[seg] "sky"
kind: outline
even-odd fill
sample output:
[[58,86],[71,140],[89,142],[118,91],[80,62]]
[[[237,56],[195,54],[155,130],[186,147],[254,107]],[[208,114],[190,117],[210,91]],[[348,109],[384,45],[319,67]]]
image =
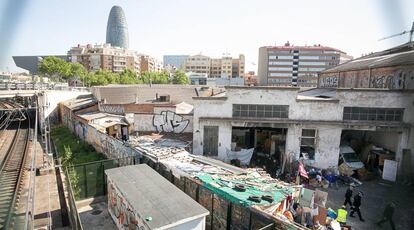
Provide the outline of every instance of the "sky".
[[414,0],[291,0],[287,1],[271,0],[64,0],[0,0],[0,71],[23,71],[16,67],[12,59],[12,55],[49,55],[66,54],[70,48],[79,44],[101,44],[105,42],[107,18],[112,5],[120,5],[125,13],[129,30],[130,48],[139,52],[151,55],[161,60],[163,55],[180,54],[196,55],[200,53],[213,57],[221,57],[225,52],[235,57],[243,53],[246,57],[246,70],[257,70],[258,47],[270,45],[282,45],[287,41],[295,45],[310,45],[319,44],[337,48],[355,57],[371,52],[378,51],[407,42],[408,34],[379,42],[378,39],[410,29],[414,18]]

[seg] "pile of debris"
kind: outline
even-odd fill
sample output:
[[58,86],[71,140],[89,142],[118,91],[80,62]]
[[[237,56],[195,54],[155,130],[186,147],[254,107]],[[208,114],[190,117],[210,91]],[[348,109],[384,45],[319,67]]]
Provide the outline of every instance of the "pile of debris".
[[[133,139],[135,148],[142,153],[144,160],[157,169],[163,175],[213,213],[213,219],[220,219],[221,224],[230,221],[233,226],[238,225],[249,224],[253,229],[261,228],[273,222],[278,229],[306,229],[306,226],[321,226],[327,223],[327,209],[321,205],[319,209],[312,206],[316,200],[324,200],[323,205],[328,197],[323,192],[306,189],[301,185],[297,185],[272,178],[267,172],[259,168],[250,168],[244,169],[236,167],[218,160],[191,154],[185,149],[185,145],[182,141],[154,139],[145,136]],[[303,219],[297,220],[299,212],[292,209],[299,204],[304,207],[304,212],[299,214]],[[238,213],[232,213],[228,216],[230,205],[232,210],[239,210]],[[214,221],[207,220],[207,224],[216,225]],[[296,220],[288,217],[294,213]],[[250,219],[250,215],[255,216]]]

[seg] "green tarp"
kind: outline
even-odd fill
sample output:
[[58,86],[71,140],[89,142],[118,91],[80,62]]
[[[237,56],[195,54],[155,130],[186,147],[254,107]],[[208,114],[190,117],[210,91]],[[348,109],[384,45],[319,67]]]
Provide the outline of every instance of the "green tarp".
[[[274,199],[273,203],[278,203],[285,199],[286,197],[294,192],[294,188],[278,188],[272,184],[266,184],[262,183],[265,191],[262,191],[258,188],[254,186],[250,186],[244,183],[244,181],[231,181],[233,185],[238,184],[242,184],[246,186],[246,191],[242,192],[234,190],[233,187],[228,186],[227,182],[224,182],[219,179],[212,178],[212,176],[208,174],[200,174],[196,176],[196,177],[203,182],[203,186],[218,195],[233,203],[239,204],[248,207],[252,205],[267,205],[272,204],[267,201],[263,200],[259,203],[249,200],[249,196],[254,196],[271,195]],[[215,185],[219,185],[221,187],[213,186]]]

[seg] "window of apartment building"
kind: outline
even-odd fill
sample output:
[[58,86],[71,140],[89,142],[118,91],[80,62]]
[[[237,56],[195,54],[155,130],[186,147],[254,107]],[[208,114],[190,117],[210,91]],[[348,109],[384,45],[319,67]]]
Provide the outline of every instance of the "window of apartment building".
[[305,67],[301,67],[300,66],[299,71],[322,71],[326,69],[324,68],[319,68]]
[[288,118],[288,114],[289,106],[287,105],[268,105],[246,104],[233,104],[233,117],[241,117],[274,118]]
[[309,159],[314,160],[315,158],[315,153],[317,138],[317,130],[315,129],[302,129],[302,131],[300,141],[300,148],[301,156],[305,158],[305,159]]
[[322,61],[323,62],[302,62],[301,61],[300,66],[325,66],[326,64],[326,63]]
[[277,62],[269,61],[268,64],[271,65],[291,65],[294,63],[292,62],[287,61],[285,62],[281,61]]
[[268,70],[271,71],[292,71],[292,67],[269,67]]
[[271,55],[273,56],[269,56],[269,59],[291,59],[294,57],[292,56],[275,56]]
[[306,60],[319,60],[320,58],[320,56],[299,56],[299,59]]
[[300,50],[300,53],[303,54],[313,54],[311,53],[315,54],[319,53],[323,53],[323,51],[321,50]]
[[291,50],[279,50],[275,51],[269,51],[269,53],[278,54],[276,53],[286,54],[291,53]]
[[292,74],[288,73],[270,73],[269,76],[272,77],[284,77],[289,78],[293,75]]
[[403,119],[404,109],[402,108],[379,108],[357,107],[344,107],[343,116],[343,120],[349,120],[372,121],[390,121],[401,122]]

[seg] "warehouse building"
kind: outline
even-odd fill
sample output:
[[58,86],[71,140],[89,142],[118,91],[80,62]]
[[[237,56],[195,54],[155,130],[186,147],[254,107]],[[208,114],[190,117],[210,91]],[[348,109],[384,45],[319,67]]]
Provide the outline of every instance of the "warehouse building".
[[323,88],[384,88],[389,89],[412,90],[414,89],[414,42],[408,42],[408,43],[386,50],[370,54],[353,60],[341,65],[322,71],[319,76],[318,83],[318,87]]
[[206,97],[195,97],[193,129],[193,153],[203,155],[210,156],[225,160],[229,155],[245,149],[255,148],[254,158],[275,159],[274,164],[280,164],[283,158],[296,159],[302,156],[306,159],[306,164],[312,166],[320,168],[337,167],[341,145],[369,142],[371,144],[393,152],[400,166],[405,159],[410,159],[414,148],[413,126],[414,122],[414,92],[382,89],[322,89],[318,88],[302,91],[298,88],[292,87],[250,87],[228,86],[222,94]]

